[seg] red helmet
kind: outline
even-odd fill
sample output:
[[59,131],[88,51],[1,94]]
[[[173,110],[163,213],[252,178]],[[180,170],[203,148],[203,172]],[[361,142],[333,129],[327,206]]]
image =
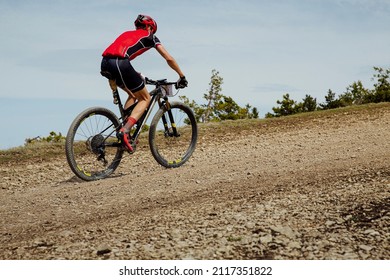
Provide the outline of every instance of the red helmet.
[[134,23],[136,28],[139,29],[139,28],[143,28],[146,26],[150,26],[152,29],[152,33],[155,34],[157,30],[157,24],[150,16],[144,15],[138,15],[138,16]]

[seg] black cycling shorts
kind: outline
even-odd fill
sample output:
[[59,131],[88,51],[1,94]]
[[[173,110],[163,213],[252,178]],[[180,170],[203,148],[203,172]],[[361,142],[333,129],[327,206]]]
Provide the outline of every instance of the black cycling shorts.
[[121,58],[103,57],[101,65],[101,71],[105,71],[110,73],[115,80],[118,86],[122,88],[125,87],[134,93],[138,91],[144,89],[145,85],[144,81],[141,76],[132,66],[129,59],[125,58]]

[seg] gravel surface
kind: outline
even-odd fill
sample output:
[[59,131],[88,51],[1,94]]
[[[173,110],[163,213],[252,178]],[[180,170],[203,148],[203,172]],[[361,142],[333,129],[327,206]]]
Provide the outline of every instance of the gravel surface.
[[107,179],[93,182],[82,182],[71,173],[64,156],[48,160],[4,163],[0,165],[0,259],[310,259],[390,259],[390,104],[370,106],[363,110],[349,110],[327,114],[282,118],[278,120],[253,122],[253,126],[241,130],[231,124],[204,126],[196,151],[188,163],[177,169],[166,169],[158,165],[151,156],[146,142],[141,144],[133,156],[127,155],[114,175]]

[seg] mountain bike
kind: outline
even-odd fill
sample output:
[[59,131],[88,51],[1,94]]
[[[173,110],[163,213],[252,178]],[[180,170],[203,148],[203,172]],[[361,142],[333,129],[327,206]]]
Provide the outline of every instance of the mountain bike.
[[[125,147],[117,133],[126,122],[136,103],[124,110],[115,80],[109,79],[109,83],[112,90],[114,104],[118,105],[120,115],[118,119],[116,114],[106,108],[100,107],[89,108],[80,113],[71,124],[66,137],[65,151],[68,163],[75,175],[86,181],[103,179],[111,175],[119,165],[125,151]],[[193,112],[189,106],[177,101],[168,101],[169,97],[175,96],[179,90],[175,85],[177,91],[175,95],[173,88],[176,82],[169,82],[165,79],[155,80],[145,78],[146,84],[156,86],[150,93],[151,102],[131,132],[131,142],[135,152],[138,138],[146,124],[155,105],[158,104],[158,108],[150,124],[148,136],[150,150],[155,160],[161,165],[167,168],[176,168],[182,166],[191,156],[195,150],[197,139],[197,123]]]

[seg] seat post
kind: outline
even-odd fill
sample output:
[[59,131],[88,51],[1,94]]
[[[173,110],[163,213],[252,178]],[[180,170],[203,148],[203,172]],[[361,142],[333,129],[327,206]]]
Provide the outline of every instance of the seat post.
[[111,90],[112,88],[113,98],[113,103],[116,105],[118,105],[119,109],[122,119],[126,118],[125,117],[125,112],[121,101],[120,98],[117,85],[114,79],[109,79],[109,83]]
[[117,85],[115,81],[116,80],[113,80],[109,79],[109,83],[111,90],[112,88],[113,96],[113,103],[117,105],[119,102],[119,95]]

